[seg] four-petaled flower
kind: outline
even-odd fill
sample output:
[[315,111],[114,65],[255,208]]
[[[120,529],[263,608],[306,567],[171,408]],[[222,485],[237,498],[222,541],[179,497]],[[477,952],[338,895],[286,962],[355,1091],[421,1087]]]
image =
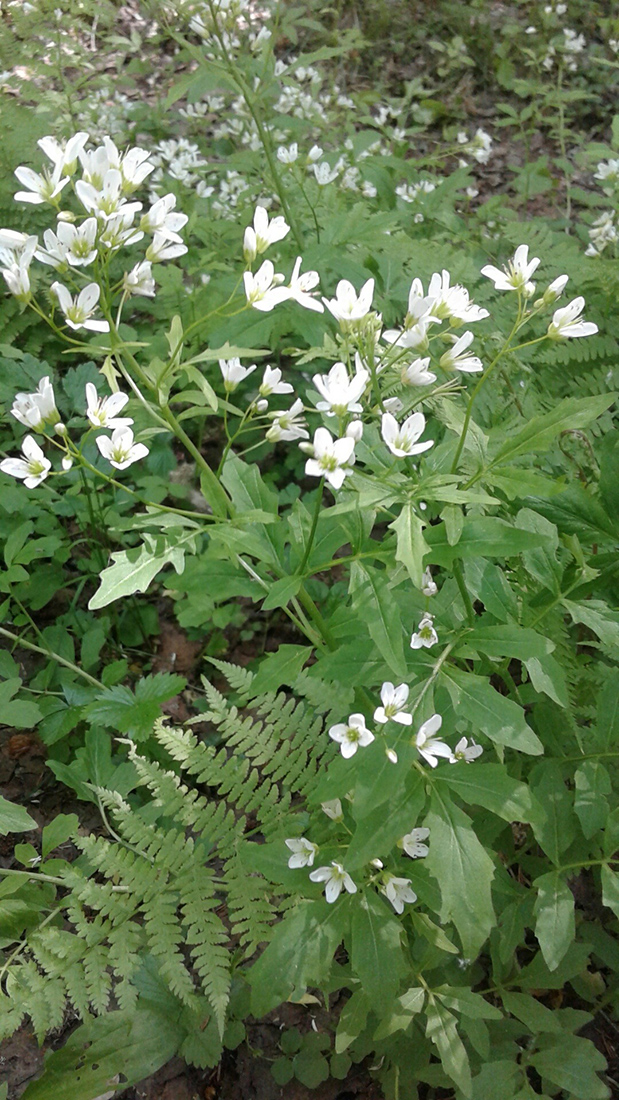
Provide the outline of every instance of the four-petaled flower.
[[474,333],[467,331],[455,340],[451,348],[442,355],[439,361],[440,367],[446,370],[455,370],[469,373],[474,372],[478,372],[483,370],[483,363],[478,357],[467,355],[466,350],[470,345],[474,338]]
[[383,413],[381,427],[381,435],[388,448],[395,456],[400,457],[410,456],[422,453],[430,448],[434,441],[417,442],[425,430],[426,424],[425,417],[421,412],[411,414],[400,426],[392,413]]
[[326,307],[340,324],[345,326],[362,319],[370,312],[374,289],[374,279],[370,278],[363,286],[358,296],[353,285],[347,280],[341,280],[338,284],[336,290],[336,297],[332,299],[322,298]]
[[428,838],[430,831],[428,828],[416,828],[401,838],[397,845],[412,859],[427,857],[430,848],[423,842]]
[[353,377],[349,378],[347,368],[343,362],[336,362],[326,376],[315,374],[312,379],[314,385],[323,398],[316,406],[319,411],[324,411],[328,417],[336,416],[343,417],[348,412],[362,412],[362,406],[358,400],[363,394],[369,380],[369,373],[363,368],[357,371]]
[[54,392],[49,376],[45,376],[40,381],[34,393],[16,393],[11,413],[22,425],[35,430],[46,423],[56,424],[60,418],[56,407]]
[[127,273],[123,276],[123,290],[132,295],[154,297],[156,290],[155,282],[152,276],[152,267],[150,261],[145,260],[138,263]]
[[316,312],[324,313],[324,307],[311,293],[317,286],[320,280],[318,272],[313,270],[300,274],[302,258],[297,256],[287,291],[289,299],[304,307]]
[[442,726],[442,716],[435,714],[421,725],[414,739],[415,746],[422,757],[433,768],[437,766],[439,757],[450,759],[452,755],[452,750],[447,744],[439,740],[434,736]]
[[100,287],[94,283],[89,283],[79,294],[75,300],[69,290],[63,285],[58,282],[54,282],[50,289],[55,294],[67,325],[75,330],[82,328],[98,332],[109,332],[109,325],[108,321],[91,319],[92,315],[98,304],[100,296]]
[[353,756],[359,747],[364,747],[370,744],[374,739],[374,735],[367,729],[363,714],[356,713],[349,716],[348,723],[340,723],[330,728],[328,732],[330,737],[340,745],[342,756],[347,759]]
[[262,382],[259,388],[259,393],[261,397],[265,398],[275,394],[284,394],[294,392],[293,386],[289,383],[282,381],[282,372],[280,368],[273,368],[267,364],[265,369]]
[[112,434],[111,438],[106,436],[97,436],[96,443],[98,448],[103,457],[107,459],[116,469],[123,470],[135,462],[145,457],[149,452],[148,448],[142,443],[134,443],[134,437],[131,428],[127,426],[115,428]]
[[595,323],[583,321],[580,317],[585,305],[584,297],[580,296],[573,300],[567,305],[555,311],[547,333],[548,337],[555,340],[588,336],[597,333],[598,327]]
[[244,272],[243,277],[246,297],[248,305],[263,312],[271,311],[275,306],[288,299],[290,295],[289,289],[281,286],[284,281],[284,275],[276,274],[273,263],[266,259],[255,274],[249,271]]
[[282,239],[288,234],[290,228],[283,216],[278,216],[270,220],[266,209],[258,204],[254,214],[253,225],[246,228],[244,236],[243,249],[246,260],[250,261],[254,259],[256,255],[265,252],[270,245]]
[[469,763],[478,758],[483,753],[483,748],[477,744],[471,738],[471,743],[469,747],[467,737],[462,737],[456,745],[450,760],[451,763],[456,763],[462,761]]
[[341,800],[338,798],[321,803],[321,808],[326,815],[332,820],[337,822],[343,819],[343,813]]
[[427,369],[430,362],[430,357],[418,358],[408,365],[402,373],[402,383],[409,385],[416,385],[423,386],[428,385],[436,381],[436,375]]
[[380,889],[381,893],[388,899],[397,913],[402,915],[405,903],[413,903],[417,900],[417,896],[411,886],[411,880],[390,874],[385,874]]
[[338,861],[333,861],[329,866],[320,867],[310,873],[309,877],[312,882],[325,882],[325,898],[328,903],[335,903],[343,888],[350,894],[357,892],[357,887],[350,876]]
[[541,261],[537,258],[528,259],[528,246],[523,244],[518,246],[512,259],[502,270],[493,265],[487,265],[481,269],[481,273],[493,281],[496,290],[516,290],[529,296],[533,291],[535,285],[530,281],[533,274]]
[[129,396],[121,392],[117,392],[105,397],[99,397],[95,384],[88,382],[85,387],[87,406],[86,416],[94,428],[104,428],[113,429],[126,427],[133,424],[133,419],[116,416],[125,406],[129,400]]
[[423,616],[418,626],[417,631],[412,635],[410,645],[412,649],[418,649],[424,647],[429,648],[438,643],[438,636],[434,626],[434,621],[433,616],[428,613]]
[[309,436],[303,417],[304,404],[301,399],[297,398],[289,410],[282,410],[268,414],[272,417],[273,422],[265,434],[266,438],[271,442],[288,441],[299,439],[307,440]]
[[16,192],[14,196],[15,200],[27,202],[36,205],[53,202],[69,182],[69,177],[63,174],[62,164],[57,164],[51,174],[45,169],[42,175],[25,166],[19,166],[14,172],[20,183],[30,190]]
[[403,725],[412,725],[412,716],[404,710],[409,694],[409,687],[405,684],[401,684],[396,688],[392,682],[384,682],[381,688],[381,706],[374,711],[374,721],[383,724],[390,720]]
[[308,866],[312,866],[316,855],[319,850],[318,845],[302,837],[297,839],[286,839],[285,844],[292,853],[288,861],[288,867],[292,869]]
[[255,364],[247,368],[241,365],[239,357],[236,357],[229,360],[220,359],[219,364],[224,382],[224,387],[227,393],[233,392],[239,384],[254,371],[258,368]]
[[13,477],[23,480],[26,488],[35,488],[46,478],[51,467],[51,463],[45,456],[42,450],[31,435],[26,435],[22,442],[22,452],[25,458],[5,458],[0,463],[0,470]]
[[349,464],[354,452],[355,439],[348,436],[334,440],[330,432],[325,427],[319,427],[315,433],[312,448],[313,457],[308,459],[305,466],[305,473],[309,476],[324,477],[334,490],[341,488],[346,476],[351,472]]

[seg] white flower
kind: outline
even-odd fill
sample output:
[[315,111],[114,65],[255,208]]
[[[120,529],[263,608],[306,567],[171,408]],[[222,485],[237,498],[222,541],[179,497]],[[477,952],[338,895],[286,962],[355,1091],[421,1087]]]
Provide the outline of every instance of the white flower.
[[0,463],[0,470],[13,477],[23,480],[26,488],[35,488],[46,478],[51,467],[51,462],[47,460],[43,452],[32,436],[28,435],[22,440],[22,452],[25,458],[5,458]]
[[531,277],[541,262],[539,258],[528,259],[528,245],[519,245],[512,259],[503,271],[492,265],[487,265],[481,269],[481,273],[493,281],[496,289],[501,290],[516,290],[528,294],[532,293],[533,284],[530,283]]
[[14,173],[20,182],[30,190],[16,192],[14,196],[15,200],[37,205],[44,203],[51,203],[69,182],[69,176],[62,177],[62,165],[55,167],[51,175],[45,170],[42,176],[26,166],[19,166]]
[[352,420],[346,428],[345,435],[349,438],[353,439],[355,443],[359,442],[363,436],[363,424],[361,420]]
[[[134,204],[127,203],[116,213],[107,218],[102,227],[99,239],[99,244],[112,250],[116,250],[123,246],[128,246],[136,243],[143,239],[144,233],[133,225],[135,213]],[[185,246],[180,247],[186,251]]]
[[[1,270],[10,292],[20,300],[26,301],[30,292],[30,282],[29,273],[30,265],[38,243],[36,235],[27,237],[23,235],[24,239],[8,249],[4,253],[8,266]],[[2,230],[5,240],[10,231]]]
[[124,426],[115,429],[111,437],[103,436],[97,436],[96,443],[98,448],[103,457],[107,459],[115,468],[122,470],[128,467],[134,462],[144,458],[149,452],[148,448],[142,443],[134,443],[134,437],[131,428]]
[[38,145],[59,171],[70,177],[75,169],[77,160],[90,136],[85,132],[78,132],[61,145],[53,136],[45,136],[37,141]]
[[132,295],[154,297],[156,292],[156,287],[155,282],[152,276],[152,267],[150,261],[145,260],[136,264],[129,272],[124,274],[123,281],[123,290]]
[[412,634],[410,645],[412,649],[418,649],[424,647],[429,648],[438,643],[438,636],[434,626],[434,621],[433,616],[429,614],[425,614],[419,624],[416,633]]
[[425,348],[427,345],[427,333],[429,325],[436,320],[431,317],[425,317],[403,330],[386,330],[381,334],[384,340],[399,347],[410,348]]
[[322,157],[323,153],[323,149],[315,143],[309,151],[307,155],[308,162],[313,163],[317,161]]
[[132,147],[120,158],[119,167],[123,178],[124,190],[129,193],[138,188],[141,184],[154,169],[155,165],[149,162],[150,153],[137,147]]
[[116,416],[125,406],[129,400],[129,396],[119,391],[106,397],[99,397],[95,384],[88,382],[85,387],[87,407],[86,414],[89,421],[94,428],[104,428],[113,429],[125,427],[133,423],[133,419]]
[[450,763],[455,763],[462,761],[469,763],[479,757],[483,753],[483,748],[476,744],[471,738],[471,745],[469,746],[466,737],[462,737],[455,747],[453,753],[450,757]]
[[598,326],[591,322],[579,320],[585,305],[585,299],[580,295],[566,306],[555,311],[547,335],[554,340],[589,336],[598,332]]
[[432,575],[429,567],[427,567],[423,573],[421,589],[422,594],[427,597],[432,597],[437,594],[438,588],[432,577]]
[[155,232],[153,240],[146,250],[145,255],[146,260],[155,263],[159,263],[171,259],[177,258],[188,252],[187,246],[181,243],[173,242],[169,244],[169,238],[162,234]]
[[95,244],[98,225],[96,218],[92,217],[85,220],[79,227],[64,221],[58,221],[56,233],[51,230],[45,230],[44,235],[45,250],[37,251],[37,259],[51,266],[57,267],[67,263],[73,266],[85,266],[93,262],[97,255],[97,248]]
[[482,129],[478,128],[469,146],[469,150],[474,158],[480,163],[486,164],[490,157],[492,143],[492,139],[490,135]]
[[353,756],[359,747],[367,747],[374,739],[374,735],[367,729],[363,714],[356,713],[349,716],[348,723],[340,723],[330,728],[328,732],[330,737],[335,741],[340,744],[342,756],[347,759]]
[[417,900],[417,896],[412,889],[410,879],[398,877],[394,875],[389,874],[384,876],[384,880],[380,888],[381,893],[390,901],[396,913],[401,914],[403,913],[405,903],[413,903]]
[[283,394],[295,392],[291,384],[282,381],[282,373],[281,369],[272,367],[267,365],[265,369],[262,382],[259,389],[259,393],[261,397],[265,398],[275,394]]
[[233,358],[229,360],[219,359],[219,365],[224,381],[224,385],[226,392],[230,393],[234,391],[238,385],[242,381],[258,368],[255,364],[247,368],[241,365],[239,358]]
[[340,324],[346,325],[359,320],[366,316],[371,310],[374,287],[374,279],[370,278],[362,287],[358,296],[352,284],[347,280],[341,280],[337,285],[335,298],[330,300],[323,298],[325,305]]
[[298,439],[309,439],[309,433],[306,428],[303,416],[303,401],[298,397],[289,410],[279,411],[269,414],[273,419],[273,423],[266,433],[266,437],[270,442],[291,441]]
[[298,144],[295,142],[288,147],[282,146],[278,147],[276,155],[281,164],[293,164],[298,158]]
[[428,385],[436,381],[436,375],[427,369],[430,362],[430,357],[415,359],[402,373],[402,382],[406,384],[423,386]]
[[398,457],[410,456],[422,453],[430,448],[433,444],[433,440],[421,443],[416,442],[425,430],[426,424],[424,415],[418,411],[410,416],[400,426],[392,413],[383,413],[381,427],[381,434],[384,441],[391,452]]
[[319,411],[325,412],[328,417],[336,416],[343,417],[348,412],[362,412],[362,406],[358,400],[363,394],[369,380],[369,374],[365,369],[358,370],[350,380],[347,369],[344,363],[338,361],[331,369],[326,376],[315,374],[312,379],[314,385],[323,398],[316,406]]
[[337,798],[332,800],[321,803],[321,808],[326,815],[332,820],[337,822],[343,819],[342,802]]
[[434,734],[442,727],[442,717],[436,713],[420,727],[415,737],[415,746],[422,757],[433,768],[437,766],[439,757],[450,759],[452,755],[452,750],[447,744],[435,738]]
[[258,254],[265,252],[270,245],[284,238],[288,233],[290,229],[283,216],[276,217],[270,220],[266,209],[258,204],[254,213],[253,226],[246,227],[244,238],[244,252],[246,259],[251,260]]
[[383,399],[383,406],[386,411],[394,416],[403,410],[404,406],[401,400],[397,397]]
[[336,861],[332,861],[331,865],[318,868],[309,875],[310,880],[314,882],[325,882],[325,898],[328,903],[332,903],[336,901],[344,887],[348,893],[355,893],[357,888],[353,880],[344,869],[341,863]]
[[284,276],[275,273],[274,266],[271,261],[265,260],[255,275],[248,271],[244,272],[243,277],[247,303],[254,308],[264,312],[270,311],[276,306],[290,297],[290,290],[279,285],[284,281]]
[[35,429],[46,423],[54,424],[59,421],[59,414],[56,407],[54,392],[49,376],[45,376],[40,380],[37,389],[34,393],[26,393],[20,392],[15,395],[14,403],[11,409],[11,413],[20,423],[29,428]]
[[412,859],[423,858],[428,854],[429,849],[427,845],[422,842],[428,838],[430,830],[427,828],[416,828],[401,838],[397,845]]
[[451,348],[442,355],[439,361],[440,367],[445,370],[455,370],[469,373],[483,371],[483,363],[478,357],[466,355],[466,350],[474,339],[473,333],[468,331],[455,340]]
[[170,193],[157,200],[151,207],[149,211],[142,216],[139,227],[146,232],[150,232],[154,234],[159,234],[165,239],[178,243],[182,243],[182,239],[179,234],[179,230],[185,226],[188,220],[188,215],[173,212],[176,204],[176,196]]
[[89,283],[74,300],[67,288],[58,282],[54,282],[50,289],[55,294],[67,325],[75,330],[82,328],[98,332],[109,332],[109,323],[105,321],[90,320],[91,316],[98,304],[100,296],[100,287],[94,283]]
[[316,181],[319,186],[326,186],[335,180],[340,172],[338,167],[331,168],[327,162],[323,161],[324,162],[312,164],[312,168]]
[[314,298],[310,292],[319,284],[320,277],[317,271],[313,270],[300,275],[300,269],[302,262],[301,257],[297,257],[288,287],[288,297],[304,307],[316,312],[325,312],[322,304]]
[[286,839],[285,843],[289,850],[293,853],[288,860],[288,867],[292,869],[308,866],[312,866],[316,855],[319,850],[318,845],[304,838],[297,839]]
[[619,158],[617,159],[611,159],[607,162],[599,162],[597,166],[597,171],[594,175],[595,179],[614,185],[619,181]]
[[[125,204],[122,175],[117,169],[109,168],[104,174],[101,186],[97,187],[83,179],[76,182],[75,191],[78,198],[87,211],[105,220],[118,213]],[[128,204],[133,211],[141,209],[141,203]]]
[[407,726],[412,724],[412,716],[403,709],[407,703],[409,692],[409,685],[401,684],[397,688],[390,682],[384,682],[381,689],[381,706],[374,711],[374,721],[383,724],[390,720]]
[[490,314],[487,310],[477,306],[470,301],[468,290],[460,285],[450,286],[450,273],[444,269],[441,274],[435,272],[430,281],[427,298],[432,299],[431,315],[438,320],[455,320],[461,323],[473,323],[487,318]]
[[336,490],[340,488],[350,470],[348,464],[353,455],[355,444],[355,439],[349,437],[345,437],[334,440],[330,432],[325,427],[319,427],[315,433],[313,443],[313,456],[306,461],[305,472],[308,476],[325,477],[328,483]]

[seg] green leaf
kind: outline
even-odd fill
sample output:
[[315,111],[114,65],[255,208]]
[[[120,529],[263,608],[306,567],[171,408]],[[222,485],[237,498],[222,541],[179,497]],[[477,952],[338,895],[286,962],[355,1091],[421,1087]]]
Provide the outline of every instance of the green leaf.
[[98,695],[96,699],[85,708],[87,716],[94,722],[115,729],[136,739],[144,739],[152,733],[154,723],[160,714],[161,704],[178,694],[186,685],[186,678],[170,673],[159,673],[142,678],[135,684],[135,691],[121,684],[107,689]]
[[589,840],[605,825],[609,812],[609,805],[605,796],[611,793],[612,787],[611,781],[608,771],[600,761],[592,760],[584,760],[582,764],[578,766],[574,776],[575,788],[574,809],[580,821],[584,836]]
[[285,607],[298,592],[303,582],[303,578],[299,576],[286,576],[270,584],[268,593],[262,605],[263,610],[269,610],[281,607]]
[[492,1005],[480,995],[465,987],[452,987],[445,985],[434,988],[433,992],[446,1007],[472,1019],[501,1020],[503,1016],[499,1009]]
[[599,637],[603,644],[614,647],[619,645],[619,613],[611,611],[603,601],[597,600],[590,600],[586,602],[574,602],[564,598],[562,602],[575,622],[582,623],[595,633]]
[[253,1015],[262,1016],[295,993],[296,1000],[306,991],[308,985],[317,986],[328,976],[335,951],[342,939],[347,920],[342,903],[331,905],[322,899],[314,901],[301,901],[276,928],[266,949],[246,975],[251,988],[251,1010]]
[[491,884],[494,874],[493,863],[473,831],[470,818],[452,802],[451,798],[439,790],[432,790],[431,807],[425,823],[430,830],[429,853],[425,861],[427,868],[438,881],[442,897],[441,922],[454,922],[462,941],[464,956],[474,958],[496,922],[491,897]]
[[451,942],[440,927],[433,922],[427,914],[417,911],[412,911],[410,915],[414,926],[418,934],[424,937],[428,942],[432,944],[440,950],[450,954],[459,954],[459,948]]
[[532,822],[533,830],[536,838],[553,864],[559,865],[561,852],[565,851],[576,835],[576,824],[572,807],[570,794],[562,778],[556,761],[546,760],[535,767],[530,778],[530,787],[537,800],[544,807],[545,816]]
[[424,568],[423,559],[429,548],[425,540],[423,533],[425,525],[416,513],[413,504],[409,502],[404,505],[398,518],[390,524],[389,528],[395,531],[397,539],[395,558],[404,565],[407,570],[412,582],[418,590],[421,586]]
[[[368,863],[371,859],[388,855],[396,842],[412,828],[422,810],[425,800],[425,790],[421,776],[417,774],[409,778],[409,789],[406,793],[398,794],[397,802],[387,809],[384,802],[376,805],[365,815],[357,813],[357,805],[352,809],[358,821],[347,852],[347,867],[351,871]],[[363,802],[360,809],[365,809]],[[393,784],[391,790],[393,795]]]
[[602,895],[603,904],[607,906],[619,917],[619,875],[606,864],[604,864],[601,869]]
[[497,625],[487,625],[487,617],[483,617],[476,622],[472,631],[466,634],[466,644],[472,646],[491,657],[513,657],[525,662],[531,657],[543,658],[555,648],[554,644],[547,638],[533,630],[513,624]]
[[448,544],[446,527],[444,523],[427,528],[424,537],[430,548],[427,555],[430,562],[445,566],[450,566],[455,558],[467,559],[472,558],[496,557],[501,559],[517,555],[534,545],[542,545],[545,539],[540,535],[530,535],[500,519],[492,517],[473,519],[466,517],[461,535],[457,545],[453,547]]
[[308,646],[290,645],[280,645],[275,653],[268,654],[261,662],[252,682],[252,695],[254,696],[278,690],[281,685],[292,686],[312,652]]
[[16,700],[12,698],[21,687],[22,681],[20,677],[12,677],[0,683],[0,712],[3,724],[17,728],[31,728],[39,722],[43,717],[40,707],[35,703],[29,700]]
[[323,1054],[318,1051],[309,1049],[304,1049],[295,1056],[293,1061],[295,1077],[308,1088],[312,1089],[316,1088],[329,1077],[329,1064]]
[[522,556],[525,567],[530,574],[544,586],[559,596],[562,573],[562,567],[559,560],[557,528],[544,517],[530,509],[522,508],[516,518],[516,523],[519,529],[529,533],[532,540],[541,537],[542,543],[536,547],[533,541],[531,547],[526,549]]
[[563,878],[556,872],[550,872],[534,880],[534,886],[539,890],[534,909],[537,918],[535,928],[535,933],[547,966],[551,971],[556,970],[574,939],[575,934],[574,896]]
[[412,987],[395,1000],[393,1007],[387,1016],[382,1019],[373,1037],[377,1041],[386,1038],[397,1031],[407,1029],[414,1015],[418,1014],[423,1008],[426,993],[422,987]]
[[598,704],[596,726],[597,742],[602,750],[608,751],[614,749],[619,739],[619,670],[613,669],[610,673],[600,695]]
[[489,763],[475,763],[474,767],[463,762],[437,771],[433,781],[439,786],[443,784],[455,791],[465,803],[482,806],[508,822],[530,822],[543,819],[544,815],[542,807],[534,801],[528,788],[525,784],[514,779],[508,774],[504,765]]
[[196,531],[179,533],[175,538],[168,533],[164,536],[157,537],[144,534],[141,547],[111,554],[113,564],[104,569],[100,576],[100,587],[90,600],[88,606],[90,610],[99,609],[125,596],[138,592],[145,592],[159,571],[170,563],[178,574],[183,572],[186,550],[196,551]]
[[544,1032],[562,1034],[563,1028],[555,1013],[540,1003],[535,997],[523,993],[503,991],[501,997],[506,1011],[523,1023],[533,1034],[546,1033]]
[[406,679],[408,674],[403,647],[403,631],[399,605],[392,591],[388,588],[386,579],[374,570],[364,567],[362,575],[366,583],[356,589],[353,595],[353,608],[366,625],[370,635],[379,653],[392,673],[400,680]]
[[79,825],[79,820],[76,814],[58,814],[49,824],[43,828],[42,839],[42,850],[41,854],[44,859],[55,849],[77,833]]
[[441,677],[451,696],[454,707],[458,712],[458,716],[466,718],[471,724],[473,732],[480,729],[492,742],[532,755],[540,755],[543,751],[543,745],[527,723],[522,708],[511,700],[499,694],[486,679],[452,666],[443,666]]
[[466,1097],[471,1097],[472,1087],[469,1060],[465,1049],[456,1029],[456,1021],[453,1015],[432,997],[426,1008],[427,1025],[426,1030],[426,1036],[436,1045],[444,1071],[452,1079]]
[[371,1005],[365,993],[360,989],[355,991],[345,1004],[340,1014],[336,1031],[335,1044],[336,1053],[343,1053],[360,1034],[364,1030]]
[[471,593],[483,603],[487,611],[502,622],[508,622],[518,619],[518,605],[515,593],[506,579],[504,571],[493,563],[479,559],[470,559],[465,562],[465,575],[467,587]]
[[26,832],[39,829],[37,822],[30,816],[24,808],[14,803],[7,801],[4,797],[0,796],[0,835],[4,836],[10,833]]
[[29,1085],[23,1095],[25,1100],[95,1100],[103,1093],[118,1088],[118,1072],[123,1073],[123,1087],[130,1087],[154,1073],[174,1055],[182,1042],[183,1032],[173,1018],[145,1010],[112,1011],[86,1023],[73,1032],[63,1048],[46,1056],[42,1075]]
[[564,399],[550,412],[529,420],[525,427],[511,436],[495,455],[490,464],[490,468],[513,461],[518,456],[529,454],[538,454],[548,449],[559,434],[566,429],[584,428],[599,416],[615,402],[617,394],[606,394],[581,399],[571,398]]
[[553,1039],[552,1044],[530,1056],[530,1062],[541,1076],[579,1100],[607,1100],[611,1095],[610,1091],[596,1074],[606,1069],[606,1061],[604,1057],[589,1040],[571,1034]]
[[549,500],[534,497],[528,501],[529,505],[550,520],[562,533],[575,534],[586,543],[596,542],[615,541],[619,538],[619,527],[609,516],[597,499],[580,485],[573,485],[566,491]]
[[364,991],[373,1007],[379,1013],[385,1012],[391,1004],[406,969],[401,943],[401,925],[391,914],[381,898],[369,891],[356,899],[353,907],[351,965],[353,970],[360,980]]
[[564,673],[562,667],[552,655],[548,654],[542,657],[529,657],[523,661],[528,672],[535,691],[545,694],[559,705],[565,708],[569,706],[569,697]]

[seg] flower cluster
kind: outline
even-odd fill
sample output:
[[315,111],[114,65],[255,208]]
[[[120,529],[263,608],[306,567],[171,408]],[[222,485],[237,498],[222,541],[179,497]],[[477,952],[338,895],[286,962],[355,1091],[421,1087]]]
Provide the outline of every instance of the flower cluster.
[[[87,149],[89,134],[78,131],[64,145],[48,135],[37,142],[50,163],[39,172],[25,166],[18,167],[15,173],[24,190],[16,191],[15,200],[33,205],[50,205],[56,214],[57,225],[43,232],[43,240],[7,229],[0,230],[0,269],[11,293],[24,303],[31,299],[30,267],[33,259],[54,270],[63,279],[52,282],[50,290],[59,307],[65,324],[72,330],[109,331],[109,320],[95,316],[101,304],[100,280],[115,255],[122,249],[137,245],[147,235],[152,236],[142,259],[123,275],[121,283],[124,296],[153,296],[155,292],[152,264],[179,257],[188,250],[179,233],[188,220],[186,215],[175,211],[176,197],[171,193],[156,199],[147,211],[143,213],[143,203],[132,198],[156,167],[148,151],[133,146],[122,153],[110,137],[104,137],[102,144],[92,149]],[[94,278],[84,286],[77,281],[91,270]],[[70,206],[63,207],[69,193],[69,184],[74,201]]]
[[[148,455],[149,450],[142,442],[135,442],[132,428],[133,418],[117,416],[129,402],[128,395],[119,391],[101,398],[94,384],[89,382],[85,386],[86,406],[85,414],[90,430],[111,429],[111,436],[101,435],[96,436],[96,445],[101,455],[116,469],[123,470]],[[39,433],[62,452],[62,471],[68,471],[75,461],[82,461],[82,452],[72,442],[58,412],[53,387],[49,376],[44,376],[33,393],[17,393],[10,413],[18,422],[31,430]],[[26,435],[22,442],[22,458],[4,458],[0,463],[0,471],[23,481],[27,488],[35,488],[47,478],[52,469],[52,464],[32,435]]]

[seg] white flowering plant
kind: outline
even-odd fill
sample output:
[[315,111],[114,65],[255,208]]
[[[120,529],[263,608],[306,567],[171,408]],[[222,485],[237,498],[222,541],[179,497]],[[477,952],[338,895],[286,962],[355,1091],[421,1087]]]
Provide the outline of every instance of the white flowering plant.
[[[604,1056],[582,1032],[598,1009],[615,1008],[618,901],[616,778],[619,654],[616,396],[605,364],[587,389],[569,369],[594,353],[613,355],[611,311],[578,280],[582,243],[515,219],[492,237],[459,204],[468,167],[413,194],[404,157],[364,180],[319,144],[311,122],[277,138],[276,58],[268,27],[243,0],[210,1],[162,13],[195,66],[185,86],[212,68],[239,96],[239,117],[265,170],[251,203],[230,203],[221,218],[205,187],[183,207],[183,186],[204,167],[187,148],[168,149],[180,184],[168,190],[164,151],[77,129],[62,140],[45,133],[16,169],[15,211],[36,211],[39,222],[0,228],[0,268],[11,305],[45,334],[46,360],[7,342],[0,349],[0,396],[5,407],[0,507],[4,545],[0,671],[5,723],[38,730],[54,777],[100,815],[101,829],[64,813],[39,831],[34,809],[0,801],[1,828],[28,837],[0,870],[1,1033],[8,1036],[28,1018],[41,1042],[71,1013],[81,1025],[24,1092],[25,1100],[119,1095],[177,1053],[195,1067],[210,1067],[242,1041],[250,1024],[291,1001],[321,1033],[321,1044],[299,1047],[283,1033],[272,1074],[283,1089],[293,1076],[312,1087],[363,1062],[388,1100],[407,1098],[602,1100],[609,1095]],[[190,683],[171,657],[167,668],[148,664],[163,602],[215,671]],[[243,641],[265,634],[246,666],[223,660],[216,642],[232,624]],[[453,144],[483,168],[493,147],[485,130],[470,128]],[[449,210],[444,233],[432,220]]]

